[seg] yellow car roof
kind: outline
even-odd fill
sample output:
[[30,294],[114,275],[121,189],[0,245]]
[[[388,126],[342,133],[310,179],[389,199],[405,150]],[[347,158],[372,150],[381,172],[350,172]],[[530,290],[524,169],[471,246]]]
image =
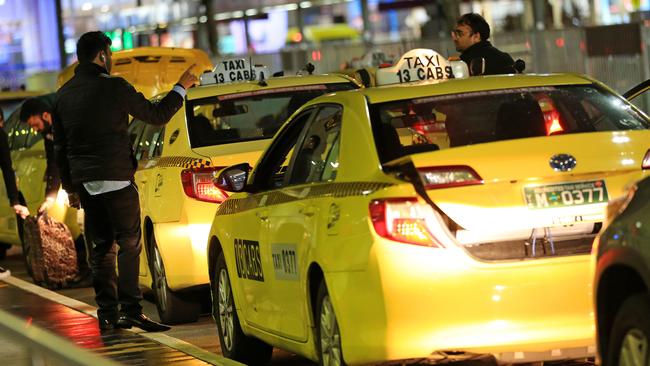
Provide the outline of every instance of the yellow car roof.
[[317,75],[302,75],[277,77],[273,77],[265,80],[266,85],[262,87],[258,81],[240,82],[225,84],[213,84],[195,87],[188,90],[187,99],[189,100],[236,93],[298,86],[320,84],[345,83],[353,83],[359,86],[358,82],[344,75],[328,74],[321,74]]
[[[158,47],[141,47],[128,50],[114,52],[112,58],[114,63],[110,74],[122,77],[128,81],[139,91],[149,98],[164,91],[168,91],[176,82],[182,73],[193,63],[197,65],[192,72],[197,75],[206,70],[210,70],[214,67],[208,56],[203,50],[197,49]],[[59,75],[57,82],[57,89],[73,77],[77,62],[66,67]]]
[[430,96],[503,89],[543,86],[587,84],[595,83],[585,76],[576,74],[528,74],[524,75],[499,75],[437,81],[428,81],[381,86],[362,89],[360,92],[366,95],[370,103],[381,103],[396,100],[409,99]]
[[0,92],[0,101],[13,100],[19,100],[26,99],[32,97],[43,95],[45,93],[42,91],[9,91],[5,92]]

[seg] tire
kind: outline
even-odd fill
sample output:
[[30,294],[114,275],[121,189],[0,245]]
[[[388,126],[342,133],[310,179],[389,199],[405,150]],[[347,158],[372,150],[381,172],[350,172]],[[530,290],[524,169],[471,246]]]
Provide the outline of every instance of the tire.
[[250,365],[262,365],[267,364],[270,360],[272,355],[273,347],[256,338],[246,336],[242,331],[235,305],[230,282],[224,256],[221,252],[217,259],[214,275],[211,281],[212,305],[212,313],[216,324],[222,352],[225,357],[231,359]]
[[150,268],[153,280],[152,287],[160,320],[166,324],[177,324],[188,323],[197,321],[201,311],[201,304],[198,298],[194,299],[194,293],[188,293],[183,296],[170,290],[167,283],[164,264],[154,236],[152,234],[151,241]]
[[317,340],[316,348],[318,352],[319,362],[320,366],[345,366],[341,344],[341,338],[340,331],[335,313],[324,281],[320,285],[318,292],[316,305],[317,307],[315,316],[316,320],[316,342]]
[[646,294],[637,294],[626,299],[616,315],[609,338],[606,365],[610,366],[623,365],[629,366],[636,365],[648,365],[650,360],[650,295]]

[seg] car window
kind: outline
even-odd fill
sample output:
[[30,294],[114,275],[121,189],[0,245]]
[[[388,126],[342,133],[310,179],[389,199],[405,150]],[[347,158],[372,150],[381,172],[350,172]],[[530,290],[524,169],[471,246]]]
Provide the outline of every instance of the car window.
[[277,188],[284,186],[286,173],[299,139],[314,113],[315,109],[311,108],[301,113],[292,120],[279,136],[274,139],[271,145],[255,169],[253,185],[257,190],[265,190]]
[[128,130],[130,141],[133,151],[135,152],[137,148],[145,126],[146,126],[146,123],[142,121],[137,119],[133,119],[129,125]]
[[351,83],[338,83],[334,84],[319,84],[270,89],[262,89],[251,92],[245,92],[187,101],[187,125],[192,148],[271,138],[286,119],[290,116],[304,104],[314,98],[323,94],[341,90],[349,90],[357,87]]
[[17,111],[9,118],[7,126],[14,126],[9,132],[10,150],[17,150],[22,149],[28,147],[27,141],[33,138],[39,138],[31,135],[35,135],[41,136],[35,131],[27,124],[19,121],[19,117]]
[[371,106],[373,130],[377,149],[383,162],[414,153],[491,142],[524,138],[588,132],[648,129],[650,121],[617,96],[591,85],[542,87],[496,90],[429,97],[383,103]]
[[134,153],[137,160],[142,160],[152,158],[158,156],[161,149],[162,142],[161,137],[163,131],[163,127],[149,124],[146,124],[140,138],[137,143]]
[[19,109],[25,99],[26,98],[18,98],[14,99],[8,99],[0,101],[0,108],[1,108],[3,112],[5,117],[9,116],[15,111]]
[[[298,184],[323,181],[323,179],[328,180],[334,179],[338,165],[338,147],[335,152],[333,148],[337,144],[341,130],[342,108],[339,106],[327,106],[320,109],[301,140],[298,151],[294,159],[290,170],[291,172],[288,184]],[[327,176],[324,176],[325,169],[327,164],[330,164],[327,171]]]
[[13,138],[18,127],[20,123],[19,116],[20,110],[18,109],[13,113],[8,116],[5,121],[4,129],[8,136],[8,140],[10,149],[14,151],[13,144]]
[[636,106],[647,114],[650,114],[650,92],[648,92],[650,89],[650,80],[646,80],[646,81],[638,85],[623,95]]

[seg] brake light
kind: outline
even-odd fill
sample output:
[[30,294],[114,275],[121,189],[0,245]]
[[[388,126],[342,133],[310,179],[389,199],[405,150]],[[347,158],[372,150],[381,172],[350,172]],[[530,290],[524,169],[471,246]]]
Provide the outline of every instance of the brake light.
[[418,121],[412,125],[412,128],[419,133],[424,134],[436,132],[442,132],[446,131],[445,124],[444,122],[428,121]]
[[462,166],[446,166],[432,167],[418,168],[422,180],[426,189],[433,189],[455,187],[461,186],[483,184],[483,180],[482,179],[475,170],[468,166]]
[[562,127],[561,118],[559,112],[555,106],[551,98],[543,94],[536,96],[537,100],[542,111],[548,136],[564,132],[564,128]]
[[650,151],[649,149],[644,157],[642,164],[642,169],[650,169]]
[[431,206],[423,203],[419,203],[416,199],[405,198],[403,199],[380,199],[371,201],[369,208],[371,220],[375,231],[378,235],[387,239],[403,243],[440,248],[444,247],[436,239],[429,228],[436,223],[435,214]]
[[187,196],[202,201],[220,203],[224,201],[228,196],[225,192],[216,187],[213,183],[213,173],[223,168],[219,167],[215,167],[213,168],[208,168],[186,169],[181,172],[181,179],[184,191]]

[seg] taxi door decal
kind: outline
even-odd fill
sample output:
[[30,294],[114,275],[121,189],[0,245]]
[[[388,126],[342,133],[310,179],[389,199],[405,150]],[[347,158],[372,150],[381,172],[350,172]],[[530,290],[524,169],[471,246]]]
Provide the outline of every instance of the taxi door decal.
[[260,253],[259,242],[255,241],[240,239],[234,239],[234,249],[237,271],[238,277],[246,279],[264,282],[264,278]]
[[298,263],[296,250],[296,244],[272,244],[272,249],[271,247],[273,264],[276,279],[282,280],[299,281],[299,276],[297,266]]
[[163,178],[161,174],[159,172],[156,176],[155,184],[154,188],[154,192],[155,196],[159,196],[161,195],[160,190],[163,184]]
[[338,235],[338,227],[337,223],[339,222],[340,218],[340,207],[337,203],[332,203],[329,208],[328,212],[327,221],[327,235]]

